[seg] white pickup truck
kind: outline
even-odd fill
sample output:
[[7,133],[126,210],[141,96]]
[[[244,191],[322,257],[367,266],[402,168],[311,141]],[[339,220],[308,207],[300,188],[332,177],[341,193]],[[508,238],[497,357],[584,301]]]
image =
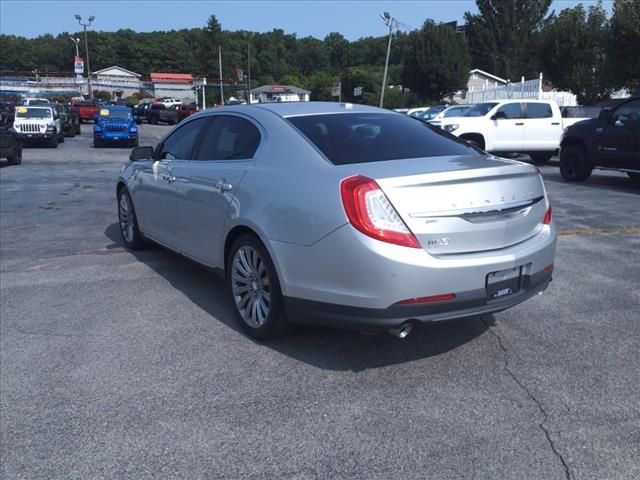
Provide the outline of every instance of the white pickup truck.
[[444,118],[440,126],[446,131],[463,139],[488,152],[497,153],[528,153],[535,164],[545,164],[559,149],[564,128],[588,118],[562,118],[559,107],[555,102],[539,100],[518,99],[514,100],[494,101],[477,104],[460,117]]

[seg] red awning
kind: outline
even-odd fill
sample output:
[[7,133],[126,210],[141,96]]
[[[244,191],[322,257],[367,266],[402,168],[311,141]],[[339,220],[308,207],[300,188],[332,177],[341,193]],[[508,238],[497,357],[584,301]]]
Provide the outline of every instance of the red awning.
[[193,83],[193,77],[191,74],[175,73],[153,73],[153,71],[150,75],[152,82],[163,83]]

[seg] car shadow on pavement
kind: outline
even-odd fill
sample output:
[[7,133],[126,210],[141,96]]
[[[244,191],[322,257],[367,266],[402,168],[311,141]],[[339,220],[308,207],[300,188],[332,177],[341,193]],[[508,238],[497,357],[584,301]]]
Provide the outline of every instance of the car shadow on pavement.
[[[358,332],[313,326],[297,325],[292,332],[281,338],[265,342],[258,342],[247,336],[247,341],[265,346],[295,359],[323,369],[339,371],[357,371],[388,366],[436,356],[458,348],[483,334],[495,321],[491,314],[429,324],[417,324],[408,338],[400,339],[386,333],[367,335]],[[218,274],[162,247],[151,244],[148,249],[131,252],[136,259],[151,268],[198,306],[214,318],[236,332],[243,332],[237,322],[231,301],[227,294],[225,282]],[[107,226],[104,234],[115,243],[108,249],[124,247],[119,231],[118,223]]]

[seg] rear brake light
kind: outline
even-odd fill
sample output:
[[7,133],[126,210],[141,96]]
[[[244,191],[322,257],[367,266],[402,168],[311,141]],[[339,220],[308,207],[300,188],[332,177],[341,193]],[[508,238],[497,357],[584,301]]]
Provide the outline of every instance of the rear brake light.
[[554,264],[552,263],[551,263],[543,269],[544,272],[550,274],[553,272],[554,268]]
[[543,224],[547,225],[551,224],[552,218],[552,208],[550,202],[547,210],[546,211],[543,220]]
[[424,297],[420,297],[411,299],[404,300],[396,303],[396,305],[406,305],[428,303],[434,302],[449,301],[457,299],[454,293],[450,293],[448,294],[444,294]]
[[340,187],[342,202],[349,222],[359,231],[372,238],[385,242],[413,248],[421,248],[420,243],[402,220],[376,182],[368,177],[360,176],[353,176],[342,180]]

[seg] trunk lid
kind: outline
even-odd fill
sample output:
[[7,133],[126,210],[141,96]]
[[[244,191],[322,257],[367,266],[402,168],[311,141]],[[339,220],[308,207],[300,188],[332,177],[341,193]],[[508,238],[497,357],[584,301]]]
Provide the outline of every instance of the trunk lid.
[[[399,162],[384,162],[366,165],[372,167],[372,171],[363,173],[376,181],[403,220],[427,252],[433,255],[458,254],[501,249],[528,239],[540,230],[547,207],[544,186],[534,166],[490,156],[470,156],[466,157],[444,157],[406,160],[401,170]],[[395,164],[394,170],[381,163]]]

